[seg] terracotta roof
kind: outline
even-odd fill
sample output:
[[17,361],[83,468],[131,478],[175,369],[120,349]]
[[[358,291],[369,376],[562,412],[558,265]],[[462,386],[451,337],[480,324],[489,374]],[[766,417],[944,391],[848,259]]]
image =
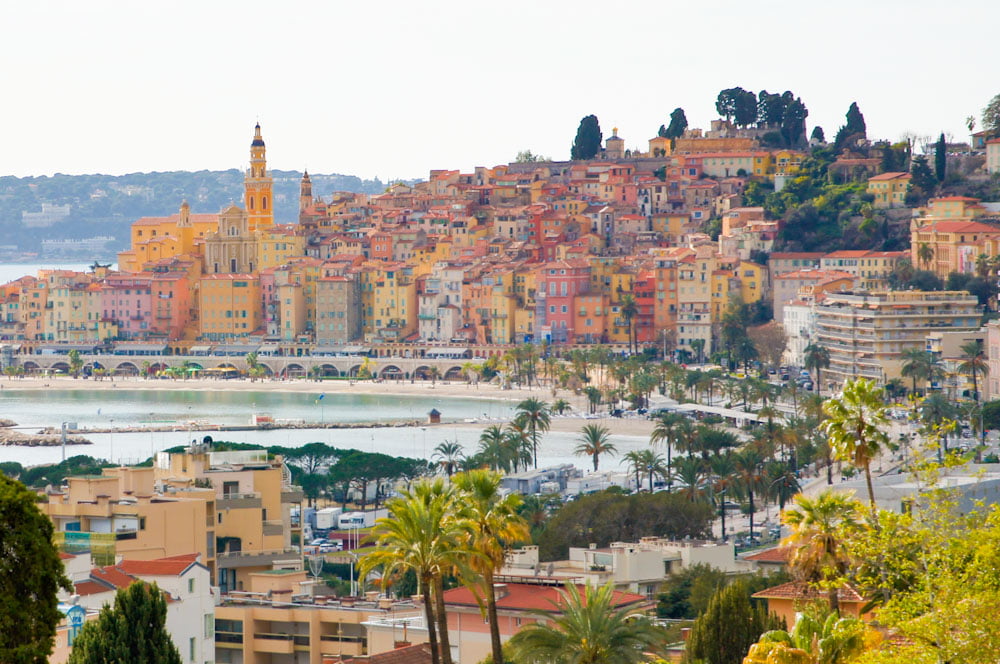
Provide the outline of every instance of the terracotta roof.
[[791,553],[791,547],[773,547],[756,553],[744,556],[744,560],[752,561],[762,563],[787,563]]
[[[533,611],[552,611],[561,601],[560,588],[553,586],[541,586],[529,584],[513,584],[506,584],[507,594],[497,599],[497,605],[498,609]],[[445,591],[444,598],[446,604],[462,606],[480,607],[471,590],[465,587],[460,587]],[[615,591],[613,602],[616,607],[622,607],[647,601],[647,598],[639,594]],[[579,590],[583,595],[583,586],[578,586]]]
[[365,661],[371,664],[430,664],[432,660],[430,645],[425,643],[401,647],[393,650],[372,655],[365,659],[360,661]]
[[936,201],[940,201],[955,202],[959,201],[974,202],[978,203],[980,199],[971,197],[957,196],[946,196],[944,197],[939,197],[931,199],[931,202]]
[[[796,599],[800,600],[825,598],[825,592],[820,591],[806,583],[801,581],[792,581],[757,592],[751,597],[769,599]],[[852,587],[846,584],[838,589],[838,597],[841,602],[852,602],[859,603],[867,601]]]
[[114,590],[112,587],[93,581],[88,580],[86,581],[77,582],[74,587],[75,594],[82,596],[98,594]]
[[955,220],[953,221],[939,221],[924,227],[918,228],[917,231],[931,230],[938,232],[971,232],[1000,233],[1000,226],[994,226],[972,221],[963,221]]
[[91,572],[91,578],[96,581],[106,583],[118,588],[127,588],[136,580],[115,566],[105,566],[107,567],[94,568]]
[[906,178],[908,179],[912,177],[910,173],[906,172],[887,172],[868,178],[868,182],[875,181],[884,181],[902,178]]
[[770,254],[770,260],[806,259],[814,259],[818,260],[825,255],[823,252],[777,252]]
[[125,574],[133,576],[180,576],[196,563],[191,560],[153,560],[149,561],[137,560],[123,560],[116,567]]
[[59,552],[59,556],[61,560],[68,560],[73,559],[76,557],[72,555],[64,552]]

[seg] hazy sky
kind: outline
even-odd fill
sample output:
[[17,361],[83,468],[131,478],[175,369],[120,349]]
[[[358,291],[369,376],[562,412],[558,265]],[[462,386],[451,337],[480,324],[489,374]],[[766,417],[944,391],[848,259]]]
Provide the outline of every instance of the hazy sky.
[[581,116],[596,113],[606,137],[616,125],[627,146],[643,148],[674,107],[683,107],[692,126],[708,126],[719,89],[738,85],[750,90],[793,91],[809,108],[808,128],[820,124],[831,138],[852,101],[858,100],[872,137],[898,138],[904,131],[966,137],[965,121],[1000,91],[1000,41],[990,34],[1000,18],[1000,2],[905,0],[650,2],[531,1],[291,2],[26,0],[4,2],[0,10],[0,81],[3,93],[0,175],[245,168],[254,122],[262,123],[270,167],[383,178],[426,177],[428,170],[506,163],[521,149],[566,159]]

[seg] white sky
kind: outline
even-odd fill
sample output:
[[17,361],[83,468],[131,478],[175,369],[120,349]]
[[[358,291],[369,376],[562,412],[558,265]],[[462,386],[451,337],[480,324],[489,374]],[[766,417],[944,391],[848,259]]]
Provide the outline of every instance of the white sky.
[[809,108],[808,128],[820,124],[831,138],[852,101],[858,100],[872,138],[897,138],[905,131],[966,139],[965,117],[976,115],[1000,89],[1000,41],[992,35],[1000,17],[1000,2],[988,0],[840,0],[833,2],[776,0],[607,2],[549,0],[382,2],[333,0],[323,2],[188,0],[55,1],[9,0],[0,5],[1,175],[221,169],[245,167],[253,124],[261,121],[270,167],[383,178],[426,177],[430,168],[470,168],[506,163],[521,149],[565,159],[581,116],[597,114],[606,138],[616,124],[628,147],[644,147],[675,106],[683,107],[692,126],[708,127],[718,90],[738,85],[750,90],[793,91]]

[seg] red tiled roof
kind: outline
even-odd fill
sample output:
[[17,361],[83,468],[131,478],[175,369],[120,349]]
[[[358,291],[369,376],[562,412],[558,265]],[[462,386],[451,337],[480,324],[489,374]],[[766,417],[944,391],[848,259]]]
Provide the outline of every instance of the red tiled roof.
[[1000,227],[972,221],[963,221],[956,220],[952,221],[938,221],[926,227],[919,228],[918,231],[931,230],[938,232],[971,232],[1000,233]]
[[[364,661],[370,664],[430,664],[432,660],[430,645],[425,643],[401,647],[393,650],[372,655],[360,661]],[[348,658],[348,662],[353,661]]]
[[819,259],[826,255],[822,252],[777,252],[770,254],[770,260],[807,259]]
[[126,588],[133,583],[135,579],[114,566],[105,566],[107,567],[94,568],[91,572],[91,578],[99,582],[105,582],[117,588]]
[[76,583],[74,589],[75,594],[82,596],[92,595],[112,591],[113,588],[94,581],[87,580]]
[[869,182],[874,181],[884,181],[902,178],[912,178],[911,174],[907,172],[886,172],[881,174],[868,178]]
[[756,553],[744,556],[743,560],[766,563],[787,563],[791,553],[791,547],[774,547]]
[[[760,591],[754,594],[753,598],[776,599],[821,599],[825,597],[824,593],[802,581],[793,581]],[[850,602],[859,603],[866,601],[850,584],[838,588],[838,597],[841,602]]]
[[76,557],[72,555],[64,552],[59,552],[59,556],[61,560],[68,560],[73,559]]
[[182,574],[194,564],[194,561],[188,560],[153,560],[149,561],[135,560],[123,560],[116,567],[124,573],[133,576],[178,576]]
[[974,202],[978,203],[980,199],[971,197],[957,196],[947,196],[943,197],[939,197],[931,199],[931,201],[940,201],[955,202],[959,201]]
[[[497,599],[497,605],[499,609],[532,611],[552,611],[561,601],[560,588],[552,586],[541,586],[529,584],[513,584],[506,584],[507,594]],[[444,596],[445,604],[478,607],[479,605],[472,591],[464,586],[445,591]],[[619,607],[645,602],[647,598],[639,594],[615,591],[613,600],[614,606]],[[582,596],[583,592],[583,586],[578,586]]]

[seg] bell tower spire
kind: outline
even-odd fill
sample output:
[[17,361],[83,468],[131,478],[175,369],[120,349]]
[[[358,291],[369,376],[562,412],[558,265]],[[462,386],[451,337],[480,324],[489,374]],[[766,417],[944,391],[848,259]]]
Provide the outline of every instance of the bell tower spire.
[[244,202],[248,220],[248,228],[250,232],[267,228],[273,225],[273,181],[266,169],[266,148],[262,137],[259,122],[255,128],[250,150],[250,166],[245,175],[245,198]]

